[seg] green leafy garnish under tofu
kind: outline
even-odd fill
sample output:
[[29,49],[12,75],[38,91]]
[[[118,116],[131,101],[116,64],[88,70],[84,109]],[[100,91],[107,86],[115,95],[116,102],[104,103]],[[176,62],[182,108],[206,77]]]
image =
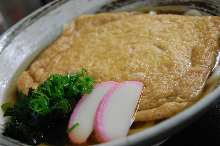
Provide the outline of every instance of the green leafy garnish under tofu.
[[56,145],[64,145],[68,139],[67,132],[67,126],[70,115],[73,109],[83,94],[87,94],[91,92],[94,85],[94,81],[92,77],[88,76],[86,71],[83,69],[76,73],[66,75],[62,75],[56,74],[50,76],[45,82],[38,86],[36,90],[30,89],[28,95],[24,95],[21,91],[18,95],[19,97],[16,103],[13,105],[10,103],[6,103],[1,106],[4,112],[4,116],[9,118],[5,126],[4,135],[8,136],[26,143],[34,145],[42,143],[46,143]]

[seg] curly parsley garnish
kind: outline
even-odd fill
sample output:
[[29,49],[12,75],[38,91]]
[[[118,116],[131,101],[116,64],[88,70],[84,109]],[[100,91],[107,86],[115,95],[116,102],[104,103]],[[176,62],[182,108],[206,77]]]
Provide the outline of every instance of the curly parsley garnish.
[[[83,69],[76,73],[65,75],[56,74],[52,75],[35,90],[30,89],[28,95],[24,95],[23,93],[19,92],[18,96],[20,97],[17,102],[13,105],[10,103],[6,103],[1,106],[4,112],[4,116],[9,118],[5,126],[4,135],[8,136],[21,141],[29,144],[36,145],[41,143],[45,143],[58,145],[62,145],[66,142],[67,138],[67,126],[70,115],[75,105],[79,100],[83,94],[91,93],[94,85],[94,79],[88,75],[85,69]],[[73,130],[78,124],[72,127]]]

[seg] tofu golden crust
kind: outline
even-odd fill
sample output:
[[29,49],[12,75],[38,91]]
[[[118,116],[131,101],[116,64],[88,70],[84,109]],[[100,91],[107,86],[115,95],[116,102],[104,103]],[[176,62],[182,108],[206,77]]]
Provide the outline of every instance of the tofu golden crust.
[[169,15],[161,15],[151,16],[146,14],[132,13],[106,13],[102,14],[81,16],[74,21],[55,42],[48,47],[31,65],[29,69],[22,74],[18,80],[18,88],[27,94],[28,88],[35,87],[40,83],[47,79],[50,74],[57,73],[65,74],[77,71],[82,68],[87,69],[88,73],[95,78],[97,82],[112,80],[116,81],[135,80],[143,82],[145,86],[140,102],[139,111],[137,114],[137,120],[142,121],[147,121],[163,119],[172,116],[198,100],[208,77],[214,66],[219,46],[220,28],[220,18],[213,16],[191,16]]

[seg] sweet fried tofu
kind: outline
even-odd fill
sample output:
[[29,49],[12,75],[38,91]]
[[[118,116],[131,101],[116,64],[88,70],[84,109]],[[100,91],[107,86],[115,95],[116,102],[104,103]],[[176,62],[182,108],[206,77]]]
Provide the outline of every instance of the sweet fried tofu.
[[30,66],[27,70],[22,73],[18,80],[18,89],[27,94],[29,88],[35,88],[41,83],[48,78],[49,74],[58,73],[64,74],[77,71],[84,67],[93,78],[98,82],[113,80],[119,82],[127,80],[135,80],[143,82],[145,86],[140,101],[139,110],[136,117],[138,121],[148,121],[164,119],[169,117],[184,109],[195,102],[199,99],[208,78],[214,66],[219,47],[220,27],[220,18],[215,16],[192,16],[170,15],[159,15],[151,16],[146,14],[134,13],[105,13],[101,14],[80,16],[66,28],[63,34],[53,43],[46,49],[40,55]]

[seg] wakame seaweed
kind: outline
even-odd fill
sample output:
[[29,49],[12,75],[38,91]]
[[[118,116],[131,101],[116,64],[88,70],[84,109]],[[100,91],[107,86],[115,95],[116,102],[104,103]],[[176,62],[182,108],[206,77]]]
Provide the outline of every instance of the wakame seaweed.
[[67,130],[68,121],[71,113],[76,104],[79,100],[82,95],[91,92],[93,88],[94,84],[93,78],[88,75],[85,69],[83,69],[76,73],[65,75],[55,74],[50,76],[46,81],[39,85],[37,89],[30,89],[28,95],[24,95],[21,91],[18,95],[19,97],[15,104],[7,103],[3,104],[2,107],[5,117],[9,117],[6,123],[4,131],[4,135],[18,140],[27,144],[36,145],[41,143],[45,143],[59,146],[63,145],[68,141]]

